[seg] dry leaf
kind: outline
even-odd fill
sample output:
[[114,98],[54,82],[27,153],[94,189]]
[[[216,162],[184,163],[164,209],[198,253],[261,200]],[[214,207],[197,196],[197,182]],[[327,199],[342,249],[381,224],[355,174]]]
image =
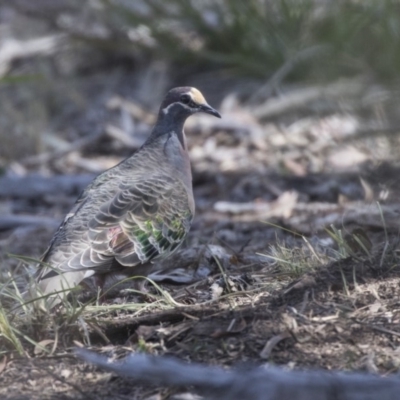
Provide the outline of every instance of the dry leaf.
[[47,346],[54,343],[55,341],[51,339],[45,339],[47,340],[43,340],[37,343],[34,349],[34,353],[35,355],[39,355],[45,352],[45,350],[44,350],[46,347]]

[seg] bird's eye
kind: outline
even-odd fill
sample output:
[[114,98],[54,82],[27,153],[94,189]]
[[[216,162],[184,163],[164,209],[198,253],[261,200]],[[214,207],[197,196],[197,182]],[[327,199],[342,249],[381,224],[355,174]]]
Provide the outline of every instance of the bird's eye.
[[189,103],[191,100],[191,96],[187,94],[183,94],[182,96],[181,94],[180,101],[185,104],[189,104]]

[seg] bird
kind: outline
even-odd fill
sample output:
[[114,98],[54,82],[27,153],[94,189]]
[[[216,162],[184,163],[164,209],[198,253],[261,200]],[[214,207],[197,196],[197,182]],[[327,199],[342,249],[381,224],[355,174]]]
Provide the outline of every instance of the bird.
[[192,185],[192,176],[186,138],[184,131],[184,123],[189,116],[201,112],[220,118],[220,113],[209,105],[200,91],[192,87],[175,87],[168,92],[161,104],[156,122],[147,140],[135,153],[120,163],[100,174],[87,186],[61,224],[40,260],[35,277],[35,293],[48,300],[48,304],[52,307],[61,302],[71,290],[88,280],[101,289],[106,276],[122,269],[128,268],[142,273],[151,268],[152,264],[172,254],[182,243],[189,231],[194,216],[195,208]]

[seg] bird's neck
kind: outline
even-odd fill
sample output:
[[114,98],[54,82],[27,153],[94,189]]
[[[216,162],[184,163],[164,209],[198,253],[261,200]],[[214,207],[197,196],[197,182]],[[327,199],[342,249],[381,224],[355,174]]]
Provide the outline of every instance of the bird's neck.
[[183,128],[186,118],[175,118],[171,115],[160,112],[158,118],[156,125],[155,125],[151,134],[149,140],[153,140],[161,136],[165,135],[176,134],[183,149],[185,150],[187,149],[186,144],[186,140]]

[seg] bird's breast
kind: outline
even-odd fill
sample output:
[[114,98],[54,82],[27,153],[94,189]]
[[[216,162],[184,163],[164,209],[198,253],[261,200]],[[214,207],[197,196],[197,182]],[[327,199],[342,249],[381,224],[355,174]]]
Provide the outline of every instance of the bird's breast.
[[184,183],[187,188],[192,188],[192,178],[190,161],[189,156],[187,150],[183,147],[178,138],[176,134],[172,134],[166,141],[164,147],[164,152],[166,159],[167,163],[170,167],[170,172],[173,173],[181,179]]

